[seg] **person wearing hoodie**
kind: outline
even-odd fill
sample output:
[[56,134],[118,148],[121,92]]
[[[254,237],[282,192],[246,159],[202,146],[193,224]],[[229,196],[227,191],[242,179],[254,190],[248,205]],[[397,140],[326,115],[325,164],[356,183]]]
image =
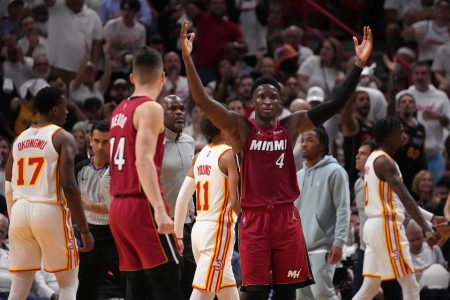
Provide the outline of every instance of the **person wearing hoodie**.
[[328,155],[329,148],[328,137],[324,127],[320,126],[303,134],[301,138],[301,150],[304,160],[304,168],[297,173],[297,180],[302,192],[295,205],[299,211],[304,229],[305,241],[308,252],[313,275],[317,284],[297,290],[297,299],[312,299],[322,300],[329,299],[338,299],[333,286],[333,278],[336,264],[342,259],[342,248],[347,237],[350,218],[350,196],[348,176],[345,170],[338,163],[334,157]]

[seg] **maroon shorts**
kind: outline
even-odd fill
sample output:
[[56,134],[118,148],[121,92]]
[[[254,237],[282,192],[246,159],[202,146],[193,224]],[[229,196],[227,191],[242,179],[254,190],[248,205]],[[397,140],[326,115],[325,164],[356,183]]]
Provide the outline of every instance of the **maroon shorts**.
[[158,234],[152,210],[149,201],[144,197],[125,197],[121,198],[114,198],[111,204],[110,211],[110,227],[119,255],[119,267],[121,271],[133,271],[145,269],[150,269],[168,262],[174,262],[178,264],[180,261],[180,255],[173,235],[162,234]]
[[267,207],[252,209],[244,209],[241,217],[240,228],[240,252],[242,275],[242,283],[245,289],[260,286],[266,286],[270,284],[287,286],[285,284],[291,284],[296,287],[301,287],[314,283],[312,273],[310,267],[299,215],[297,208],[291,203],[284,205]]

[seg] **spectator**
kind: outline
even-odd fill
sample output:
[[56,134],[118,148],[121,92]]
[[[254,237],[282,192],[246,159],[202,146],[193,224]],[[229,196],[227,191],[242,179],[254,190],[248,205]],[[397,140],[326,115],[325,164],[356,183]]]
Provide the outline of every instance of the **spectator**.
[[24,56],[34,57],[34,56],[39,54],[46,55],[48,46],[46,38],[40,35],[39,29],[37,27],[32,16],[26,16],[21,22],[22,31],[24,32],[24,36],[18,42],[19,46],[21,49]]
[[369,114],[369,120],[374,123],[386,117],[387,113],[387,102],[385,97],[383,93],[379,90],[379,86],[377,83],[381,81],[374,75],[374,70],[375,66],[374,63],[371,67],[364,67],[358,87],[359,90],[364,91],[369,95],[370,103],[371,108]]
[[447,264],[439,247],[440,246],[435,245],[431,247],[425,242],[423,231],[420,227],[414,220],[410,220],[407,227],[406,232],[406,236],[408,240],[414,269],[416,277],[418,282],[420,282],[422,276],[429,276],[426,270],[435,264],[439,264],[446,273],[443,275],[450,279],[448,272],[446,272]]
[[20,32],[20,21],[25,13],[25,9],[23,0],[13,0],[8,4],[7,8],[8,12],[8,16],[2,18],[0,22],[0,36],[4,36],[10,34],[14,34],[18,35]]
[[20,134],[23,131],[27,129],[32,125],[35,125],[40,119],[40,115],[34,106],[34,99],[40,89],[44,87],[48,86],[48,84],[45,80],[41,79],[30,79],[21,86],[19,91],[20,99],[16,98],[15,100],[11,102],[11,109],[14,113],[16,117],[15,118],[14,131],[16,136]]
[[302,191],[300,197],[295,204],[299,211],[304,230],[305,241],[313,275],[317,284],[297,290],[297,299],[327,299],[338,300],[337,296],[333,286],[333,278],[336,265],[342,259],[342,249],[347,236],[350,219],[350,195],[348,177],[345,171],[332,156],[328,156],[328,137],[324,127],[320,126],[310,131],[304,132],[301,137],[302,155],[305,160],[303,169],[297,173],[298,184]]
[[184,105],[187,105],[188,98],[189,94],[189,90],[188,83],[186,77],[181,75],[181,68],[180,55],[172,51],[165,54],[163,59],[166,78],[163,89],[162,95],[175,95],[179,97],[183,100]]
[[247,48],[241,31],[238,25],[226,18],[227,9],[225,0],[210,0],[208,4],[208,12],[204,12],[189,0],[182,0],[187,14],[194,22],[197,32],[197,36],[196,41],[197,45],[196,52],[196,66],[203,84],[206,84],[211,81],[216,80],[217,76],[216,70],[219,63],[220,58],[226,56],[228,52],[234,49],[242,52],[246,52]]
[[412,194],[416,201],[418,205],[431,212],[434,214],[438,204],[438,199],[434,198],[434,194],[433,179],[431,172],[426,170],[422,170],[417,173],[413,179],[411,189]]
[[3,63],[3,75],[8,78],[12,80],[16,89],[17,89],[26,81],[34,77],[32,70],[32,59],[28,57],[24,57],[22,51],[18,45],[17,40],[15,36],[8,36],[4,39],[6,46],[6,59]]
[[103,50],[105,61],[105,68],[102,77],[97,81],[95,81],[97,73],[97,66],[91,61],[89,61],[89,54],[86,50],[84,56],[82,59],[76,77],[69,83],[69,92],[70,96],[78,105],[82,106],[86,100],[86,99],[94,97],[99,99],[103,104],[104,100],[104,94],[108,89],[111,76],[111,69],[110,48],[108,42],[103,46]]
[[235,71],[234,67],[231,61],[227,58],[223,58],[219,60],[217,76],[216,80],[209,82],[207,86],[213,90],[213,98],[220,102],[224,102],[226,98],[233,95],[237,75]]
[[436,183],[434,191],[434,198],[440,201],[436,210],[436,214],[441,216],[444,215],[445,205],[446,205],[446,201],[450,193],[450,176],[446,175],[445,175],[439,179]]
[[[9,78],[0,75],[0,122],[4,126],[0,126],[0,136],[3,136],[7,138],[11,141],[13,140],[15,136],[13,130],[13,125],[14,119],[12,115],[10,105],[12,100],[17,97],[16,89],[12,80]],[[1,75],[1,67],[0,69],[0,73]]]
[[164,43],[166,51],[176,51],[180,49],[179,44],[179,35],[181,27],[184,21],[187,17],[182,5],[181,1],[168,1],[167,5],[163,8],[158,18],[158,30],[162,37],[164,37]]
[[338,83],[342,80],[344,75],[341,69],[342,47],[339,41],[334,38],[328,38],[323,43],[319,55],[313,55],[307,58],[300,67],[298,71],[298,76],[302,91],[306,93],[311,86],[319,86],[325,91],[325,98],[329,98],[331,95],[337,83]]
[[351,100],[346,103],[341,113],[341,128],[344,139],[344,154],[345,168],[349,175],[350,182],[352,185],[356,181],[358,172],[355,166],[355,159],[358,149],[363,142],[373,137],[373,128],[374,124],[368,118],[370,110],[370,101],[368,93],[357,89],[353,94]]
[[83,104],[83,111],[86,116],[88,120],[93,121],[102,119],[102,113],[103,103],[99,98],[93,97],[89,97],[91,98],[87,98]]
[[297,58],[298,66],[300,66],[309,56],[313,55],[313,51],[308,47],[304,46],[301,44],[303,37],[304,33],[302,29],[296,25],[292,25],[282,30],[282,37],[285,44],[288,44],[296,50],[298,54]]
[[434,11],[432,19],[419,21],[406,28],[402,31],[402,35],[405,40],[413,40],[418,42],[418,62],[427,62],[430,66],[436,53],[437,48],[449,41],[448,24],[450,17],[450,2],[447,0],[439,0],[434,8]]
[[301,92],[300,87],[297,76],[293,75],[295,76],[288,76],[284,83],[284,91],[283,93],[285,98],[284,105],[286,107],[290,107],[291,102],[295,99],[305,96],[303,92]]
[[386,20],[386,41],[387,53],[390,55],[394,55],[398,48],[402,45],[403,41],[401,37],[401,31],[403,26],[408,26],[416,22],[423,20],[431,19],[433,15],[433,0],[386,0],[384,3],[384,13]]
[[[103,0],[99,12],[100,17],[103,24],[105,24],[109,21],[120,16],[121,16],[122,4],[129,1],[119,0]],[[146,27],[151,27],[153,22],[152,17],[152,13],[149,4],[146,0],[139,0],[139,8],[136,12],[136,16],[139,22],[143,24]]]
[[48,56],[52,70],[52,74],[62,78],[68,84],[76,75],[77,70],[82,62],[83,56],[87,50],[91,55],[93,64],[97,66],[100,58],[101,50],[102,28],[100,19],[96,12],[86,6],[83,0],[66,0],[65,2],[54,0],[43,0],[49,10],[48,33]]
[[130,70],[129,65],[126,63],[125,58],[126,54],[131,54],[138,48],[145,46],[146,38],[146,31],[144,26],[136,20],[135,16],[140,10],[140,4],[139,0],[122,0],[120,4],[121,14],[116,18],[109,20],[105,25],[103,31],[103,35],[105,39],[110,45],[110,53],[112,64],[112,73],[123,73],[119,76],[127,75]]
[[274,54],[275,60],[275,66],[276,74],[278,79],[283,82],[290,76],[295,76],[299,67],[298,60],[299,53],[290,45],[286,44],[276,49]]
[[263,53],[266,52],[267,45],[266,40],[266,36],[267,28],[260,23],[257,18],[256,10],[258,5],[261,1],[257,0],[236,0],[238,10],[240,11],[239,18],[239,25],[243,35],[246,43],[248,46],[247,56],[255,56],[259,53]]
[[238,98],[231,97],[226,100],[225,103],[227,105],[228,109],[240,115],[245,116],[245,114],[244,101]]
[[[424,63],[417,63],[413,66],[412,79],[413,84],[405,91],[414,97],[417,105],[417,117],[419,122],[424,125],[426,134],[425,145],[425,154],[427,158],[428,169],[432,172],[434,178],[440,178],[444,173],[445,163],[443,155],[444,145],[444,129],[448,128],[450,115],[450,103],[447,95],[443,92],[435,88],[431,83],[431,74],[429,66]],[[397,100],[403,92],[396,94]]]
[[50,74],[50,65],[48,62],[47,56],[44,54],[39,54],[34,56],[33,57],[33,69],[34,75],[38,78],[43,78],[41,79],[47,80]]
[[[450,40],[444,44],[438,47],[434,55],[433,63],[431,68],[433,72],[434,77],[438,84],[438,88],[444,91],[450,96],[450,67],[447,62],[450,55]],[[447,25],[447,30],[450,30],[450,21]]]
[[250,92],[254,81],[252,76],[248,75],[243,75],[238,78],[236,82],[236,97],[244,101],[245,117],[251,116],[250,115],[253,110],[253,106],[251,100],[251,96]]
[[184,132],[185,133],[191,136],[195,141],[195,153],[196,153],[201,150],[204,146],[208,144],[208,142],[206,138],[201,132],[201,126],[200,128],[201,119],[204,115],[202,110],[196,105],[191,109],[190,117],[191,115],[191,122],[189,126],[185,127]]
[[131,94],[131,86],[126,79],[122,78],[115,79],[109,91],[109,96],[108,94],[109,101],[111,101],[117,104],[121,102],[124,99],[130,96]]
[[84,130],[83,130],[80,128],[76,129],[75,129],[71,132],[75,139],[77,146],[78,153],[76,154],[83,153],[86,151],[86,143]]
[[397,104],[397,115],[403,124],[406,137],[405,143],[397,152],[394,157],[401,171],[403,177],[403,181],[408,189],[411,189],[412,182],[415,175],[421,170],[427,169],[427,164],[425,156],[424,145],[426,133],[423,125],[419,123],[416,117],[417,112],[415,98],[410,94],[404,93],[398,97]]

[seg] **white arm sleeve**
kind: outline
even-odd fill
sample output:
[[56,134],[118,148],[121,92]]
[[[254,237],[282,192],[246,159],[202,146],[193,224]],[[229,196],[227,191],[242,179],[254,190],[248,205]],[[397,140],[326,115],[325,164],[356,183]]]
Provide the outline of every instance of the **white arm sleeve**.
[[186,176],[184,181],[181,187],[176,201],[175,214],[174,222],[175,232],[177,238],[183,238],[183,230],[184,224],[186,217],[189,202],[192,196],[195,191],[195,179],[189,176]]
[[5,194],[6,202],[7,206],[8,216],[11,217],[11,211],[13,203],[13,198],[12,187],[11,182],[7,181],[5,181]]

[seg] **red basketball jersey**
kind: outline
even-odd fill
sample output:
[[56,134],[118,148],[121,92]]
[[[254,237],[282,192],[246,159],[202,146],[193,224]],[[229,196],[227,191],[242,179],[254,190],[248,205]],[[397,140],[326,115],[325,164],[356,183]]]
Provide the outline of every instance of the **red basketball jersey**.
[[[111,176],[110,191],[112,196],[145,196],[140,184],[135,164],[136,158],[135,145],[137,132],[133,125],[133,115],[136,108],[143,103],[147,101],[152,101],[150,98],[142,96],[140,97],[134,97],[123,100],[114,111],[112,115],[110,133],[110,172]],[[162,194],[162,186],[160,180],[160,172],[164,151],[164,142],[165,136],[163,131],[158,137],[154,158],[154,162],[156,167],[161,194]]]
[[260,126],[252,119],[250,119],[251,127],[241,151],[242,155],[241,171],[242,173],[242,187],[241,204],[242,208],[250,208],[291,203],[298,198],[300,193],[298,185],[293,154],[293,150],[287,128],[281,125],[277,119],[275,125],[271,128]]

